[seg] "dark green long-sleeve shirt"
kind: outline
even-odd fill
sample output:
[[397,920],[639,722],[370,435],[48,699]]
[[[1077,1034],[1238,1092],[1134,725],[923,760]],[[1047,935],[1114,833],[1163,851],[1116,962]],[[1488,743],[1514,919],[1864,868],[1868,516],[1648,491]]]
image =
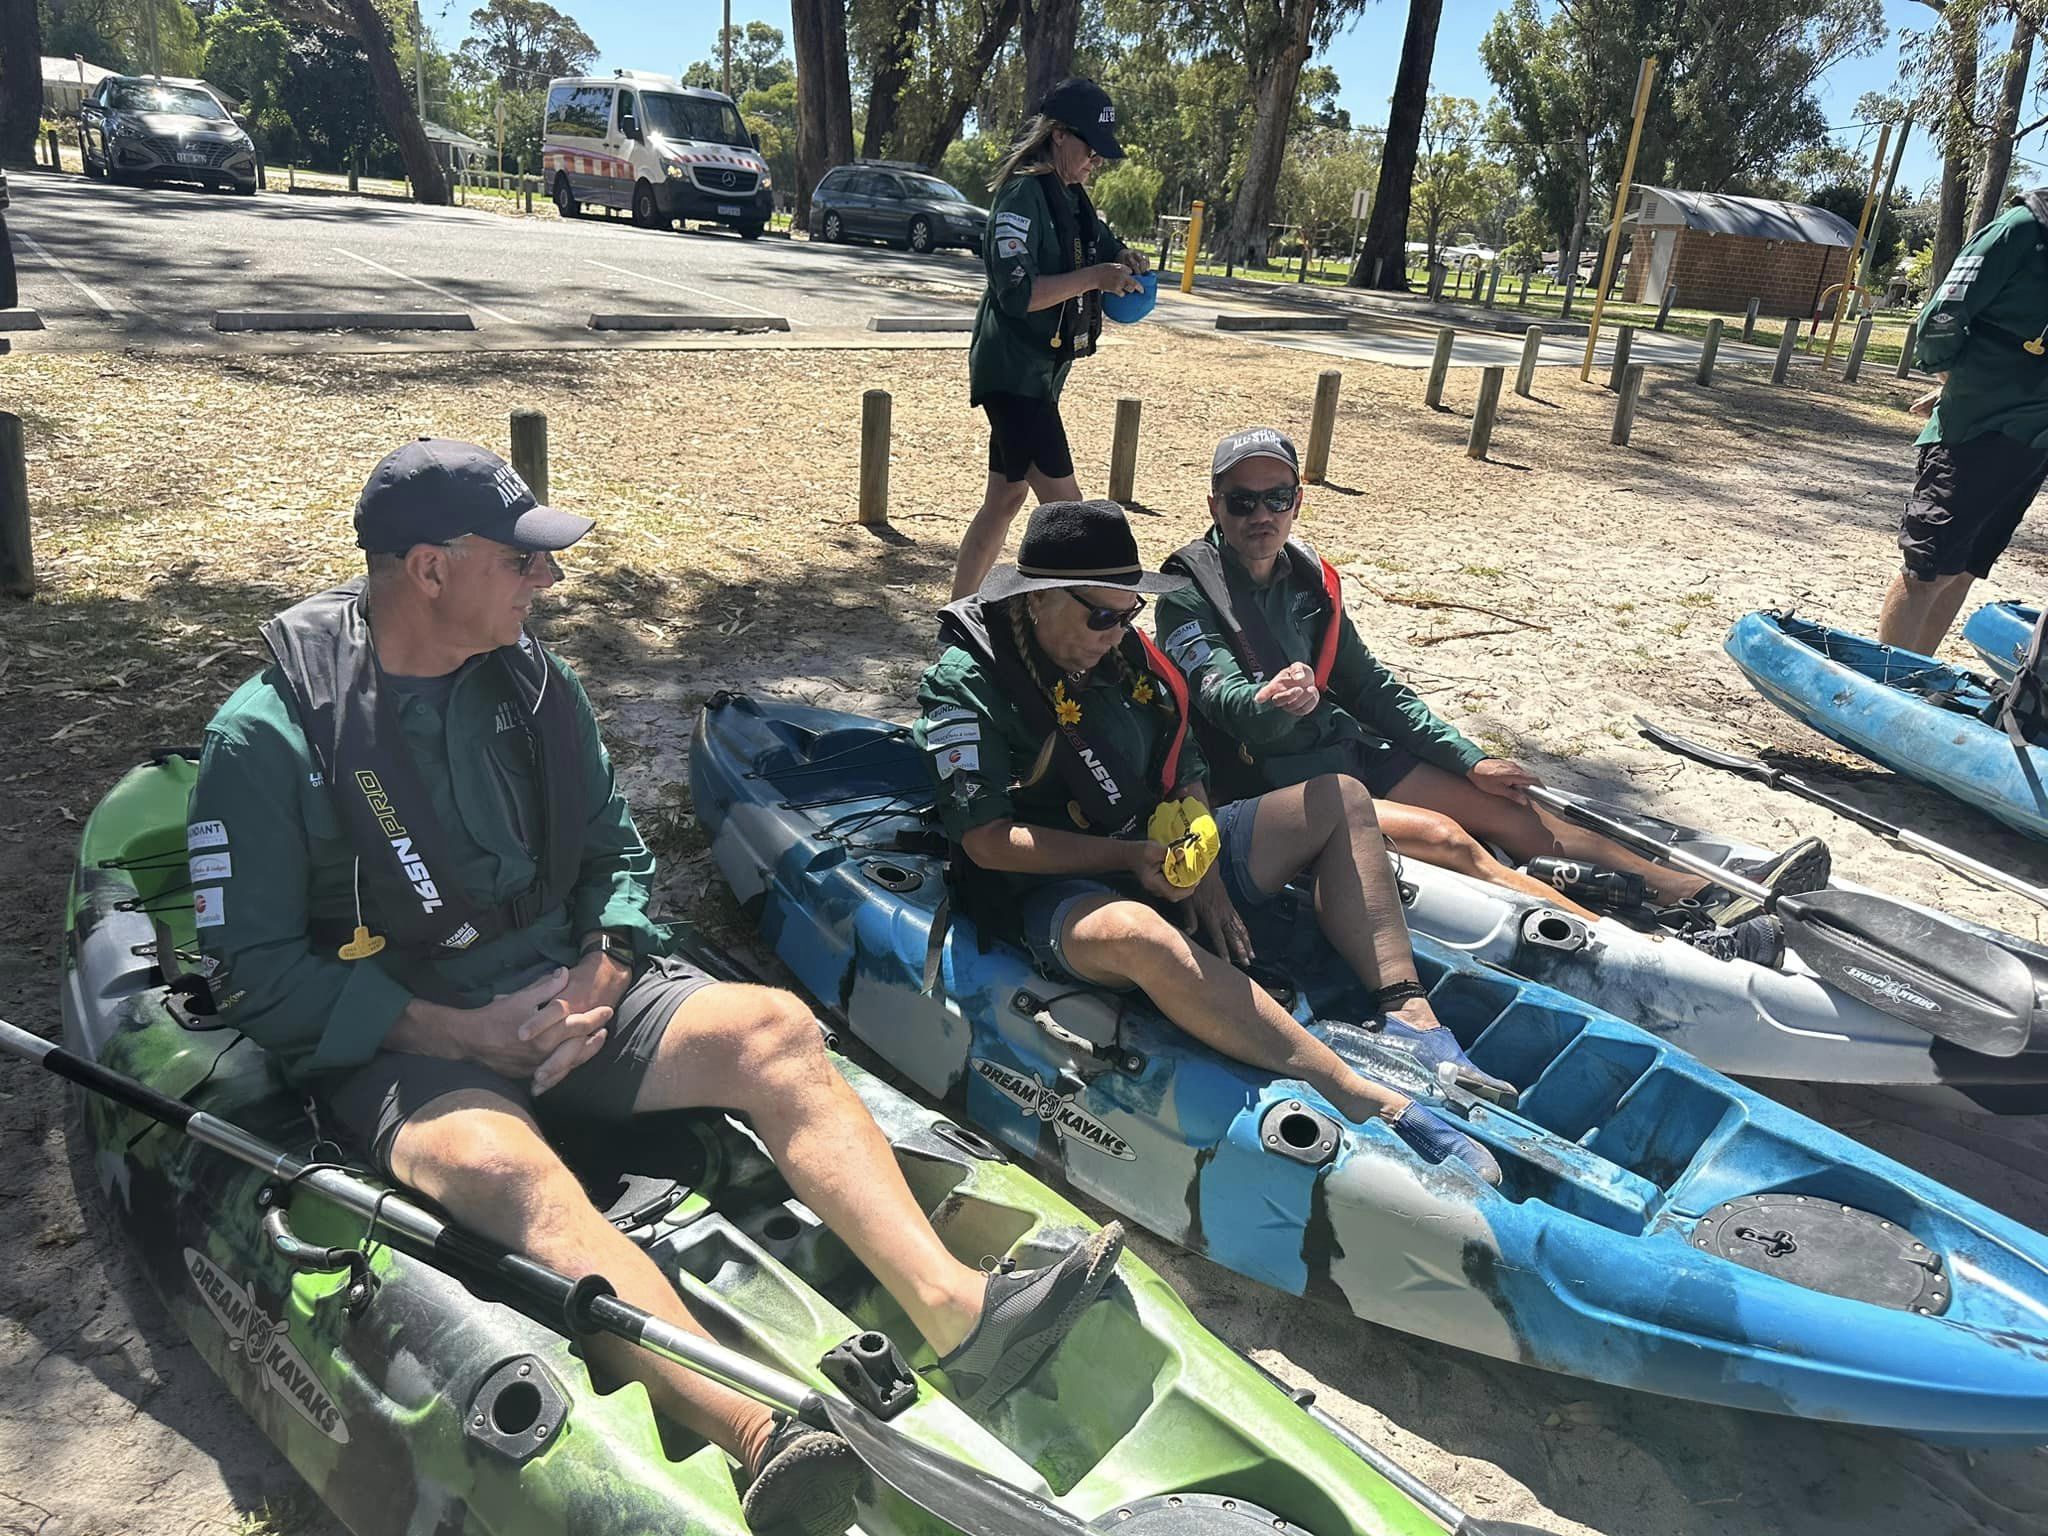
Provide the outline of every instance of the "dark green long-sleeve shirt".
[[[1399,746],[1426,763],[1462,777],[1487,754],[1441,718],[1367,650],[1347,613],[1341,616],[1336,658],[1320,704],[1300,718],[1255,698],[1261,686],[1248,676],[1228,643],[1226,625],[1197,587],[1192,586],[1160,597],[1156,609],[1160,645],[1188,677],[1194,706],[1211,731],[1210,768],[1215,798],[1223,802],[1298,783],[1327,772],[1359,773],[1373,758]],[[1220,549],[1227,584],[1240,612],[1255,607],[1289,661],[1313,663],[1321,598],[1288,582],[1277,565],[1275,579],[1260,588],[1213,527],[1206,538]],[[1255,761],[1247,765],[1238,751],[1221,751],[1217,737],[1243,747]]]
[[[1948,373],[1938,402],[1917,443],[1958,443],[1996,431],[2037,447],[2048,447],[2048,233],[2025,205],[2008,209],[1967,243],[1918,318],[1917,355],[1921,368]],[[2041,356],[2025,350],[2029,340],[2043,344]]]
[[[273,667],[244,683],[209,723],[187,831],[204,953],[223,968],[216,989],[226,1021],[281,1057],[289,1075],[301,1079],[366,1063],[414,996],[386,954],[350,962],[309,935],[316,926],[356,923],[354,853]],[[443,830],[454,868],[434,872],[482,906],[507,901],[530,887],[537,872],[541,808],[531,749],[503,670],[479,656],[447,679],[410,680],[387,676],[401,729]],[[581,936],[598,928],[626,929],[640,955],[664,952],[667,935],[647,914],[655,864],[619,791],[591,707],[572,670],[551,656],[555,675],[574,694],[582,764],[584,847],[578,880],[569,897],[527,927],[434,958],[433,975],[466,1006],[477,1006],[557,965],[575,964]]]
[[[1058,332],[1062,305],[1030,310],[1030,299],[1037,277],[1072,271],[1071,257],[1062,261],[1057,233],[1045,206],[1047,196],[1075,197],[1072,190],[1049,173],[1014,175],[995,192],[983,248],[987,285],[978,308],[969,350],[971,404],[979,405],[992,392],[1057,401],[1073,360],[1071,351],[1050,346]],[[1123,243],[1098,215],[1101,260],[1112,260],[1123,251]]]

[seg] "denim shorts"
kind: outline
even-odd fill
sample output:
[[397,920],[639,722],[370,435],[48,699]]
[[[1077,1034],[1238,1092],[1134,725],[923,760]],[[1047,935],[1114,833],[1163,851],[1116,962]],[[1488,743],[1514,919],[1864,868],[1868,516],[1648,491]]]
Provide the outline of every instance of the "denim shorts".
[[[1090,877],[1065,877],[1048,880],[1025,895],[1020,908],[1022,935],[1038,969],[1050,978],[1092,985],[1068,967],[1060,944],[1074,909],[1081,902],[1104,896],[1146,900],[1134,883],[1115,883]],[[1213,812],[1219,828],[1221,877],[1230,900],[1240,912],[1272,902],[1278,893],[1260,892],[1251,878],[1250,857],[1257,808],[1262,797],[1253,796],[1229,803]]]

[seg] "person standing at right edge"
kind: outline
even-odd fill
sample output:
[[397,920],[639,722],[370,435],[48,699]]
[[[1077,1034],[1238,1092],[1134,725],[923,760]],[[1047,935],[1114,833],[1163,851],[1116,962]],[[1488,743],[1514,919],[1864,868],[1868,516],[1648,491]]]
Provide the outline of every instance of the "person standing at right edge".
[[1093,355],[1102,324],[1100,294],[1133,292],[1150,261],[1122,241],[1097,215],[1085,191],[1086,180],[1104,161],[1123,158],[1110,97],[1092,80],[1066,79],[1049,92],[998,169],[989,189],[995,194],[983,251],[988,276],[970,344],[970,405],[985,410],[992,426],[986,494],[961,544],[952,591],[954,601],[977,591],[1000,555],[1011,523],[1031,490],[1041,503],[1082,499],[1057,403],[1073,359]]
[[1930,418],[1918,439],[1920,464],[1898,534],[1904,562],[1884,600],[1878,634],[1880,641],[1929,655],[1942,643],[1974,580],[1986,578],[2048,475],[2048,187],[2016,197],[2009,208],[1968,242],[1919,317],[1917,362],[1942,375],[1943,384],[1914,402],[1911,409]]

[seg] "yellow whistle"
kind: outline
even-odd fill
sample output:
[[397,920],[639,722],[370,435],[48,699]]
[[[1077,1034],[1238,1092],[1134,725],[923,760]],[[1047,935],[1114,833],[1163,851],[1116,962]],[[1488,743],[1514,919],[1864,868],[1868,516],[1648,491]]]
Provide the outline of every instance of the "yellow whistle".
[[350,941],[341,946],[337,952],[339,958],[351,961],[366,959],[379,953],[385,946],[386,941],[383,936],[374,935],[364,926],[358,923]]
[[1220,832],[1212,815],[1200,801],[1190,797],[1182,800],[1161,802],[1148,822],[1148,837],[1168,847],[1164,870],[1168,882],[1179,889],[1189,889],[1200,883],[1220,853]]
[[2035,356],[2041,356],[2048,352],[2048,345],[2042,338],[2037,336],[2022,343],[2023,351]]

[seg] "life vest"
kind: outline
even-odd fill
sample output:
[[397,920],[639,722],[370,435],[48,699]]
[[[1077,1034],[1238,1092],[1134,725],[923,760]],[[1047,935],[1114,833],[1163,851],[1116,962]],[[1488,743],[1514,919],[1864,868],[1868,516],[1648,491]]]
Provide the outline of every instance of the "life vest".
[[1072,796],[1072,807],[1082,830],[1121,838],[1140,834],[1154,805],[1179,789],[1179,761],[1190,723],[1188,692],[1182,675],[1145,635],[1129,629],[1119,646],[1135,671],[1156,678],[1176,709],[1173,733],[1156,776],[1148,776],[1147,764],[1130,762],[1088,730],[1087,721],[1062,722],[1020,654],[1007,621],[991,624],[978,596],[951,604],[941,611],[940,639],[962,647],[989,666],[1007,697],[1019,708],[1031,730],[1052,741],[1052,760]]
[[[1184,546],[1163,562],[1163,569],[1189,577],[1218,616],[1237,661],[1253,681],[1262,685],[1290,663],[1257,607],[1238,612],[1229,587],[1220,548],[1206,538]],[[1289,539],[1283,548],[1284,578],[1292,588],[1316,594],[1321,600],[1320,627],[1313,648],[1314,682],[1319,691],[1326,689],[1336,659],[1343,611],[1340,575],[1302,540]]]
[[2048,609],[2044,609],[2035,623],[2017,669],[2011,679],[1993,684],[1990,701],[1981,716],[1989,723],[2003,730],[2012,742],[2025,772],[2032,776],[2030,747],[2048,745]]
[[[1050,171],[1034,176],[1055,234],[1061,263],[1045,276],[1075,272],[1103,259],[1099,249],[1103,228],[1084,187],[1075,186],[1073,199],[1059,194],[1060,184],[1056,173]],[[1047,344],[1062,356],[1087,357],[1095,353],[1103,322],[1100,290],[1092,290],[1060,305],[1058,328]]]
[[537,879],[510,901],[487,906],[474,903],[455,881],[453,851],[400,729],[371,640],[359,580],[302,601],[263,624],[261,632],[284,679],[287,695],[357,859],[363,920],[405,958],[420,962],[437,950],[464,950],[476,942],[524,928],[567,898],[578,877],[583,847],[584,791],[576,707],[537,643],[523,633],[516,644],[496,649],[486,664],[499,667],[513,684],[537,773],[541,811]]

